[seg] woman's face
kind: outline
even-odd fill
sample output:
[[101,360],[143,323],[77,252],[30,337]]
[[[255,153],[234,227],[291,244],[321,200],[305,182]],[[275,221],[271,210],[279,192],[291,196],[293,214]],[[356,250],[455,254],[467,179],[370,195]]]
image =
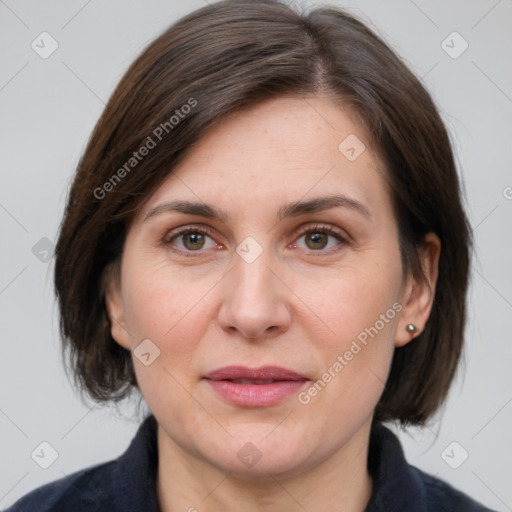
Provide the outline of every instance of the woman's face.
[[397,227],[383,168],[359,124],[331,101],[318,97],[272,99],[227,118],[199,142],[138,213],[128,233],[122,259],[120,285],[112,284],[106,297],[115,340],[133,352],[134,365],[141,392],[158,422],[167,446],[228,472],[254,475],[293,475],[343,454],[354,454],[366,445],[370,421],[388,375],[393,349],[411,339],[404,326],[410,322],[423,326],[413,281],[402,273]]

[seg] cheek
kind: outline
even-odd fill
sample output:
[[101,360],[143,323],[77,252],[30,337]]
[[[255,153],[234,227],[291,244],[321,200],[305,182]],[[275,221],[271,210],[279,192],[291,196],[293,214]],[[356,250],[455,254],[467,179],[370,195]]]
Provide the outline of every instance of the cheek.
[[160,349],[162,354],[171,353],[174,358],[186,357],[192,353],[194,346],[194,340],[199,339],[198,335],[204,326],[200,323],[202,307],[201,298],[205,296],[208,288],[207,284],[191,286],[189,279],[184,279],[184,273],[179,274],[170,270],[167,261],[161,261],[157,263],[145,264],[139,260],[139,267],[128,261],[126,268],[131,270],[124,276],[123,294],[126,321],[132,342],[132,346],[147,338],[151,339]]
[[314,288],[309,285],[307,293],[308,302],[312,305],[312,309],[329,329],[331,336],[326,338],[327,346],[335,349],[340,348],[340,342],[345,343],[353,339],[375,326],[382,338],[388,336],[393,329],[397,319],[396,309],[401,309],[396,304],[400,296],[401,270],[391,263],[386,272],[382,272],[379,265],[364,269],[348,268],[338,271],[335,278],[325,279],[320,287]]
[[[400,296],[401,265],[389,260],[383,273],[383,265],[375,263],[347,268],[337,274],[337,278],[328,279],[312,293],[309,285],[308,299],[324,325],[330,327],[320,336],[311,331],[310,338],[316,347],[317,354],[321,354],[321,364],[325,371],[321,376],[317,386],[308,394],[311,398],[311,405],[321,414],[326,411],[342,419],[344,414],[351,414],[358,410],[364,415],[374,407],[383,389],[388,373],[394,349],[395,334],[398,314],[402,307],[398,300]],[[337,403],[335,410],[327,404]],[[303,395],[304,403],[310,399]]]
[[[208,287],[197,283],[193,286],[188,285],[189,279],[170,271],[167,263],[163,261],[156,264],[142,263],[138,259],[139,267],[134,265],[135,261],[128,261],[126,266],[129,270],[124,277],[123,288],[126,321],[132,344],[132,348],[136,348],[142,340],[149,339],[158,347],[159,354],[150,365],[146,366],[139,361],[134,350],[133,361],[139,387],[150,409],[154,411],[172,410],[175,417],[185,421],[184,413],[189,423],[199,414],[190,404],[190,396],[188,390],[194,377],[190,371],[199,340],[203,337],[207,322],[200,320],[206,318],[201,299],[205,295]],[[177,404],[186,404],[178,408]]]

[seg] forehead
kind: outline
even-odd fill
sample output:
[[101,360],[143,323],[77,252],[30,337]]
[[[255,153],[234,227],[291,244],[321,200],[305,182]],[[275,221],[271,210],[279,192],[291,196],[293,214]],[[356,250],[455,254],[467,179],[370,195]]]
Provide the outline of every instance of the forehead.
[[364,128],[349,111],[326,98],[314,96],[310,97],[281,97],[267,100],[227,116],[209,130],[180,163],[146,203],[140,215],[144,215],[159,202],[175,198],[221,204],[222,208],[261,212],[274,207],[274,201],[286,202],[339,192],[367,204],[390,203],[383,165],[370,145]]

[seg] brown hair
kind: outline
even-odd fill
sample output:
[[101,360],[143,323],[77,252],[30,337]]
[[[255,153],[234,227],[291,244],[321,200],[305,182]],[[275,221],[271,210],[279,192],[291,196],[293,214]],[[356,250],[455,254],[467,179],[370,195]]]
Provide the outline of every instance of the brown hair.
[[60,324],[65,351],[69,356],[77,383],[96,400],[120,400],[137,386],[130,353],[113,340],[105,307],[103,281],[112,263],[120,261],[125,236],[136,211],[208,129],[229,113],[273,96],[326,93],[352,108],[367,128],[375,149],[384,160],[398,224],[404,270],[421,273],[416,249],[427,232],[437,233],[442,244],[436,293],[432,313],[424,331],[415,340],[395,350],[390,375],[374,416],[380,420],[397,420],[404,424],[423,424],[444,400],[462,349],[469,262],[470,231],[460,200],[459,184],[448,134],[430,95],[394,52],[364,24],[339,9],[321,8],[302,14],[276,1],[225,1],[202,8],[179,20],[144,50],[131,66],[115,90],[95,128],[77,168],[56,247],[55,285],[60,311]]

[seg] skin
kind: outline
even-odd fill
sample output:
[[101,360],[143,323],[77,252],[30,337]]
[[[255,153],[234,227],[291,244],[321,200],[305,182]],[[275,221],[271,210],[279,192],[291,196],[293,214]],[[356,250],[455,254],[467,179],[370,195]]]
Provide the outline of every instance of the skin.
[[[120,277],[111,279],[106,296],[114,340],[131,351],[149,337],[161,353],[149,367],[133,358],[140,390],[158,422],[159,464],[156,490],[162,511],[292,511],[313,510],[363,512],[373,488],[366,466],[371,420],[388,374],[394,349],[414,339],[405,327],[412,322],[420,334],[430,314],[435,287],[440,244],[436,236],[429,233],[419,253],[426,277],[424,281],[402,273],[397,227],[383,165],[356,119],[329,99],[317,95],[306,99],[282,97],[265,101],[226,118],[201,140],[138,212],[129,230],[121,260]],[[401,309],[307,404],[300,403],[297,393],[270,407],[245,408],[227,403],[201,378],[208,372],[227,365],[255,367],[278,364],[309,377],[305,390],[342,356],[361,332],[373,325],[395,304]],[[347,205],[278,220],[277,213],[283,204],[341,194],[360,202],[368,211],[368,216]],[[153,208],[175,199],[207,203],[223,211],[227,218],[220,220],[159,209],[146,218]],[[367,149],[352,162],[337,147],[349,134],[356,134]],[[235,250],[250,235],[263,250],[257,259],[248,264]],[[236,454],[249,441],[262,456],[252,467],[246,467]],[[191,226],[211,230],[204,238],[177,234],[176,229]],[[346,241],[322,233],[321,227],[333,227]]]

